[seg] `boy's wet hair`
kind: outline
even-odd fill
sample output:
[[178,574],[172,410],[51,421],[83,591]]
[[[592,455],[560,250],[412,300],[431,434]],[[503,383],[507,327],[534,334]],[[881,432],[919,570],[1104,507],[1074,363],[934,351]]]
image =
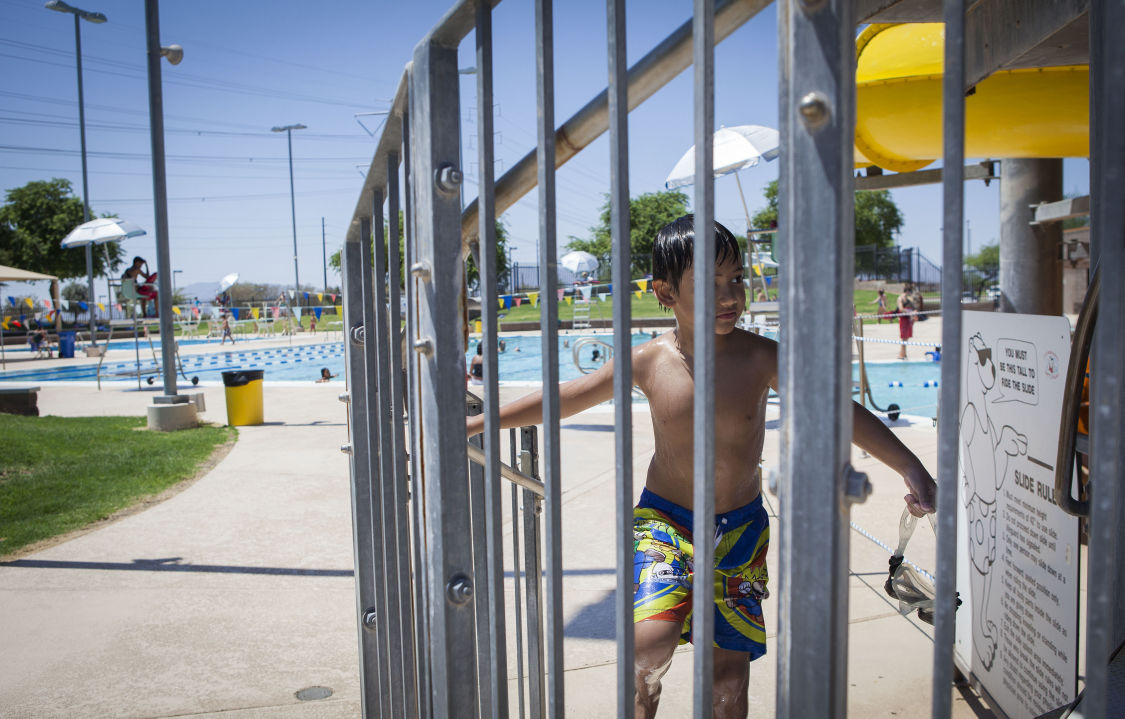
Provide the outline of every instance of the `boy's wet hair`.
[[[657,232],[652,251],[652,272],[654,280],[662,280],[671,284],[673,290],[678,291],[681,278],[692,267],[694,246],[694,214],[687,214],[666,225]],[[715,232],[716,266],[731,261],[741,264],[741,253],[736,239],[726,227],[714,221]]]
[[146,261],[140,256],[135,256],[133,259],[132,264],[135,265],[144,263]]

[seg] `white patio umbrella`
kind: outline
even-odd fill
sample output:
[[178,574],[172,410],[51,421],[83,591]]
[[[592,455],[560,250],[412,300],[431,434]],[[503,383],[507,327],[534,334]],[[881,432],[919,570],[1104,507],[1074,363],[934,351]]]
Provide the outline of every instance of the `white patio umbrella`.
[[[84,223],[74,228],[60,243],[64,249],[76,248],[122,240],[147,234],[145,230],[131,222],[120,218],[98,218]],[[90,296],[90,319],[91,343],[96,346],[96,337],[94,315],[95,298]],[[107,302],[112,302],[112,294],[109,283],[109,263],[108,250],[106,249]],[[92,267],[88,276],[88,285],[92,292],[93,284]]]
[[239,277],[239,273],[231,273],[220,279],[219,288],[220,293],[225,291],[237,283]]
[[[745,215],[747,230],[752,227],[745,198],[738,174],[739,170],[755,166],[762,161],[775,160],[779,155],[779,133],[774,129],[756,125],[741,125],[721,128],[713,134],[713,172],[715,177],[734,173]],[[694,184],[695,156],[694,144],[680,159],[666,179],[665,187],[669,189]]]
[[597,271],[599,263],[596,257],[590,253],[578,250],[580,251],[573,251],[560,258],[559,265],[565,268],[576,275],[586,272],[591,274]]

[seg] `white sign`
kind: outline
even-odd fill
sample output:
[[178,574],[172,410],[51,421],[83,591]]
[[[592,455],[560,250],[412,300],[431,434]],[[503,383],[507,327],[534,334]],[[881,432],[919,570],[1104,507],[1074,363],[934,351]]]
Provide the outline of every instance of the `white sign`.
[[1072,701],[1077,691],[1078,520],[1059,509],[1054,500],[1054,473],[1070,343],[1070,328],[1066,318],[998,313],[964,312],[961,357],[946,360],[961,362],[959,461],[958,592],[964,604],[957,610],[956,657],[970,670],[996,706],[1009,718],[1034,717]]

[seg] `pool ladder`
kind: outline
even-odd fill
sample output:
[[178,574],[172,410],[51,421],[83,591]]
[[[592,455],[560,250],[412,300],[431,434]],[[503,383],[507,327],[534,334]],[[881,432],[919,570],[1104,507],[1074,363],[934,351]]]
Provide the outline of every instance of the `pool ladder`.
[[[584,374],[589,374],[601,368],[608,361],[613,358],[614,349],[612,344],[596,337],[584,337],[575,341],[572,345],[572,355],[574,363],[577,369]],[[588,360],[594,364],[586,365],[582,364],[582,350],[590,346],[598,355],[598,360]],[[645,397],[638,387],[634,386],[632,390],[637,397]]]

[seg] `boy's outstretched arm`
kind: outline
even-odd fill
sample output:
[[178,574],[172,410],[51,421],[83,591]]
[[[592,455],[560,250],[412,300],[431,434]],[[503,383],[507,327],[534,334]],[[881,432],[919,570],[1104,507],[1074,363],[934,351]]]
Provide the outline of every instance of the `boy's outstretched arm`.
[[[874,415],[861,405],[853,401],[853,443],[902,475],[910,491],[904,498],[910,513],[919,518],[936,510],[936,483],[915,455]],[[769,384],[776,391],[780,393],[778,371],[778,345],[770,341],[769,350],[760,366],[761,370],[769,373]]]
[[[613,398],[613,360],[611,360],[594,372],[559,385],[560,417],[568,417],[590,407]],[[510,428],[542,424],[542,390],[530,394],[500,407],[500,420],[501,428]],[[471,437],[482,432],[484,428],[484,413],[467,417],[467,436]]]
[[904,498],[910,513],[919,518],[936,510],[936,483],[917,457],[873,414],[858,403],[853,402],[853,442],[862,449],[900,474],[904,479],[910,491]]

